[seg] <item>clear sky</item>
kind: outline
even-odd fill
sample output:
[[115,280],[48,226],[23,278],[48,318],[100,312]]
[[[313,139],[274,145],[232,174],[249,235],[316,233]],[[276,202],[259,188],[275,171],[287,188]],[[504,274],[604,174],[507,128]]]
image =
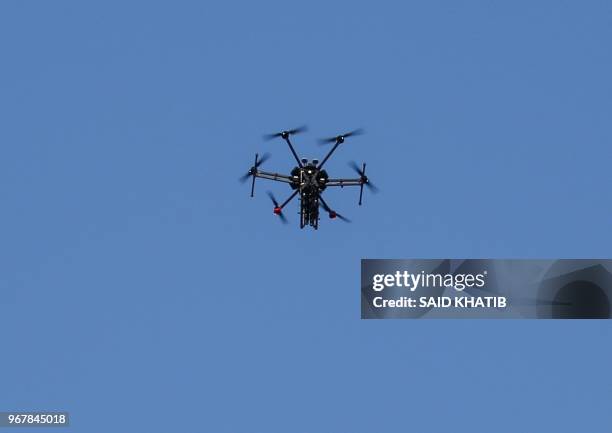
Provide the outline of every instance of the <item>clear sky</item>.
[[[4,1],[0,4],[0,342],[0,410],[68,410],[72,416],[71,432],[211,432],[220,433],[405,432],[609,432],[612,421],[612,321],[360,321],[360,258],[583,258],[612,256],[612,208],[610,163],[612,155],[612,5],[607,1],[234,2]],[[354,223],[323,219],[319,231],[299,230],[295,203],[286,211],[291,224],[281,226],[264,191],[271,190],[280,198],[289,192],[284,185],[258,181],[255,198],[236,180],[251,166],[255,151],[273,153],[263,169],[290,171],[293,159],[282,141],[262,142],[261,134],[308,123],[310,132],[294,139],[299,153],[310,158],[324,155],[315,139],[362,126],[368,133],[346,143],[326,167],[333,176],[349,175],[348,160],[367,161],[369,175],[382,192],[366,195],[360,208],[357,189],[329,191],[327,201]]]

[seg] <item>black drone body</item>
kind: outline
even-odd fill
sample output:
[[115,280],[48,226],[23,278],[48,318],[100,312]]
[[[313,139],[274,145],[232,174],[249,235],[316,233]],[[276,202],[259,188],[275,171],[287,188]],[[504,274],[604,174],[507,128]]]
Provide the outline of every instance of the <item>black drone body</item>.
[[271,192],[267,192],[274,205],[273,213],[278,215],[283,223],[287,222],[283,212],[284,207],[299,194],[300,206],[300,228],[310,226],[318,230],[319,210],[322,207],[331,219],[340,219],[349,223],[349,220],[332,209],[322,197],[322,193],[329,187],[360,186],[359,205],[362,204],[363,189],[364,185],[376,192],[376,189],[365,175],[365,162],[360,168],[354,161],[349,165],[359,174],[359,178],[330,178],[323,166],[339,146],[350,136],[358,135],[363,131],[357,130],[320,141],[321,144],[334,143],[332,148],[320,163],[316,158],[311,161],[299,158],[290,140],[290,136],[305,131],[306,127],[302,127],[264,136],[268,139],[280,137],[287,143],[291,152],[297,163],[289,175],[269,172],[259,170],[259,166],[269,158],[269,154],[264,154],[260,160],[258,153],[255,157],[255,163],[246,175],[241,178],[242,182],[252,177],[251,198],[254,194],[255,179],[260,178],[287,183],[294,192],[282,203],[279,203]]

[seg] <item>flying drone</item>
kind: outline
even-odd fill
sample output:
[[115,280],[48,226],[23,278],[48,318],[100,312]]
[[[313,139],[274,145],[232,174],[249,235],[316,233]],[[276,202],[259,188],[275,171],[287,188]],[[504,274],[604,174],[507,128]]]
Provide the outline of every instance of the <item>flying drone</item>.
[[364,133],[361,129],[356,130],[333,137],[319,140],[319,144],[324,145],[334,144],[322,161],[315,159],[309,160],[299,158],[290,140],[291,136],[306,131],[306,126],[263,136],[267,140],[281,138],[286,142],[297,164],[288,175],[263,171],[258,168],[269,158],[271,154],[266,153],[260,158],[256,153],[254,165],[250,169],[240,180],[245,182],[252,177],[251,192],[253,198],[256,177],[289,184],[293,192],[284,202],[279,203],[271,192],[267,192],[274,206],[273,211],[283,223],[288,223],[282,209],[299,194],[300,206],[300,229],[308,225],[318,230],[319,211],[321,207],[328,215],[330,219],[339,219],[349,223],[351,221],[331,208],[321,195],[329,187],[337,187],[356,186],[360,187],[359,200],[358,205],[362,204],[364,185],[374,193],[378,189],[373,185],[365,174],[366,165],[364,162],[360,168],[354,161],[348,164],[359,176],[358,178],[331,178],[323,167],[336,150],[346,139]]

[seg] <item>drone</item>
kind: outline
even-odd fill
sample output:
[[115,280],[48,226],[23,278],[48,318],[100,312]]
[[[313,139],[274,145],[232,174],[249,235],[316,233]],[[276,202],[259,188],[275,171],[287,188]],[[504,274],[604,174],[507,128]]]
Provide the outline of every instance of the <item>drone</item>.
[[320,145],[334,144],[322,161],[299,158],[291,142],[290,137],[307,130],[303,127],[265,135],[263,139],[270,140],[280,137],[286,142],[297,164],[288,175],[263,171],[258,168],[270,157],[269,153],[263,154],[261,158],[256,153],[254,164],[246,174],[239,179],[244,183],[252,177],[251,190],[251,197],[254,196],[255,183],[256,177],[289,184],[293,192],[284,202],[279,203],[273,194],[268,191],[268,195],[274,205],[273,213],[279,217],[282,223],[288,223],[283,211],[284,207],[299,194],[300,206],[300,229],[309,226],[317,230],[319,222],[319,209],[322,208],[328,215],[330,219],[339,219],[346,222],[351,222],[350,220],[331,208],[321,195],[329,187],[337,187],[356,186],[360,187],[359,200],[358,205],[362,205],[363,192],[364,186],[376,193],[378,189],[373,185],[365,174],[366,165],[364,162],[360,168],[354,161],[348,164],[359,176],[358,178],[330,178],[327,172],[323,168],[325,164],[340,145],[344,143],[347,138],[364,133],[360,128],[334,137],[319,140]]

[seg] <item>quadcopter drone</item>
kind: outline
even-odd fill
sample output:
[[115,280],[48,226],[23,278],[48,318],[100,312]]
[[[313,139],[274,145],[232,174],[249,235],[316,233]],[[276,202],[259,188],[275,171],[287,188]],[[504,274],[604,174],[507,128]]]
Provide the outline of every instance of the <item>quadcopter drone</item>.
[[300,198],[300,229],[308,225],[318,230],[319,214],[319,207],[323,208],[328,214],[331,219],[337,218],[346,222],[351,221],[331,208],[323,198],[322,194],[327,187],[360,186],[360,192],[358,205],[362,205],[363,187],[367,187],[373,192],[377,191],[376,187],[371,183],[365,173],[366,164],[364,162],[360,168],[355,162],[348,163],[359,176],[358,178],[330,178],[328,173],[322,168],[340,144],[344,143],[346,138],[361,134],[363,130],[356,130],[330,138],[319,140],[321,145],[335,143],[321,162],[316,159],[310,160],[299,158],[290,140],[290,136],[306,131],[306,126],[263,136],[268,140],[280,137],[287,143],[291,152],[297,163],[289,175],[262,171],[258,168],[271,156],[267,153],[260,158],[258,154],[255,155],[255,163],[245,175],[239,179],[243,182],[252,177],[251,197],[253,197],[256,177],[286,183],[295,191],[280,205],[272,193],[267,192],[274,206],[273,211],[283,223],[288,223],[282,209],[299,194]]

